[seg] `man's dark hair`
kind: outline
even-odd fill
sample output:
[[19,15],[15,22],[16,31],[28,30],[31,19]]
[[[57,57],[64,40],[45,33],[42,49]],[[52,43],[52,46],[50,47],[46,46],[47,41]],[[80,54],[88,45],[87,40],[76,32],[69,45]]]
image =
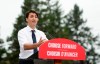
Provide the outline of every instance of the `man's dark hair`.
[[26,12],[26,16],[24,17],[28,18],[30,12],[31,13],[35,13],[37,16],[38,18],[38,13],[37,12],[33,10],[28,10],[30,11]]

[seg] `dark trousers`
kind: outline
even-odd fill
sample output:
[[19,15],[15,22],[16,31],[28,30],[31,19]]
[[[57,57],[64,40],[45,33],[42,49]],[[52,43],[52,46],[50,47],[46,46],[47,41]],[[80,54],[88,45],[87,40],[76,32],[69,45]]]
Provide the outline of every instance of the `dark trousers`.
[[34,59],[38,59],[38,52],[36,52],[36,53],[32,55],[26,59],[19,59],[19,64],[34,64]]
[[31,59],[19,59],[19,64],[34,64],[34,61]]

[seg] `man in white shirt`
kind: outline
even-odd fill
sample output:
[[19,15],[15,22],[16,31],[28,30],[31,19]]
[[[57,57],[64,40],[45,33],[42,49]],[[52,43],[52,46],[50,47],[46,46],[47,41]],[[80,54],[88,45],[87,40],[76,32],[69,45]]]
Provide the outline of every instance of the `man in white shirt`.
[[[36,29],[36,25],[37,25],[39,19],[38,18],[38,13],[35,11],[33,10],[31,10],[27,12],[26,15],[27,27],[23,28],[24,29],[19,30],[18,35],[18,39],[20,47],[19,60],[19,64],[34,64],[33,59],[36,58],[37,58],[38,53],[37,53],[39,49],[38,48],[41,44],[48,40],[46,37],[47,36],[43,33],[45,32],[39,31],[41,30]],[[35,36],[35,40],[34,38]]]

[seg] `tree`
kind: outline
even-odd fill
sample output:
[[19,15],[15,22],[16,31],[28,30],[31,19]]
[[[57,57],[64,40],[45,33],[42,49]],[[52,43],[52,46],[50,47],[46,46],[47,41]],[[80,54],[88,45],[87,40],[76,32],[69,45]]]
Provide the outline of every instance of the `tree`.
[[2,48],[4,47],[2,47],[3,41],[0,37],[0,62],[2,59],[2,55],[4,52]]
[[[61,12],[59,8],[58,1],[57,1],[54,3],[53,3],[49,0],[41,1],[43,0],[24,0],[24,5],[22,7],[22,14],[20,15],[19,16],[16,20],[16,22],[15,22],[13,31],[10,37],[7,38],[7,41],[11,41],[12,43],[9,48],[9,50],[10,50],[13,52],[7,55],[9,59],[10,63],[11,64],[18,64],[18,58],[19,50],[19,46],[17,36],[18,31],[24,27],[26,26],[25,18],[25,14],[28,10],[33,9],[38,12],[39,12],[39,20],[40,18],[38,26],[36,27],[45,32],[46,32],[48,38],[50,39],[51,37],[51,35],[47,33],[51,33],[51,34],[55,36],[53,37],[57,37],[61,36],[61,35],[54,34],[58,32],[60,34],[62,34],[60,32],[61,26],[59,26],[61,22],[60,23],[61,17]],[[55,30],[57,27],[58,29],[55,31]],[[53,27],[54,26],[56,27]]]
[[[90,31],[91,29],[85,25],[87,21],[88,20],[83,20],[82,15],[83,11],[79,9],[78,5],[75,4],[74,7],[74,9],[70,11],[68,15],[65,16],[66,19],[64,21],[65,23],[65,27],[66,25],[68,29],[68,33],[70,34],[68,37],[68,38],[77,42],[85,48],[87,53],[87,59],[86,59],[90,64],[89,60],[90,61],[89,57],[91,56],[94,57],[90,59],[93,61],[93,64],[97,63],[96,62],[96,57],[97,53],[95,52],[95,48],[92,46],[96,43],[94,42],[98,42],[97,41],[98,36],[93,36],[92,32]],[[79,64],[81,64],[85,63],[81,61],[81,63]],[[88,46],[92,47],[91,48],[90,50]]]
[[[25,17],[26,10],[27,11],[31,9],[33,9],[38,12],[39,12],[39,22],[37,28],[45,32],[48,38],[48,39],[57,38],[61,38],[59,37],[66,38],[73,40],[77,42],[86,48],[87,49],[85,50],[91,51],[89,50],[88,50],[87,45],[88,44],[92,45],[90,43],[91,39],[94,43],[95,42],[97,38],[92,36],[92,33],[90,32],[90,28],[86,26],[84,26],[86,22],[86,21],[83,20],[81,14],[82,16],[82,12],[84,11],[80,11],[79,7],[76,5],[75,5],[73,10],[67,15],[66,16],[62,16],[63,13],[61,9],[60,8],[59,2],[57,1],[53,2],[50,0],[43,0],[45,1],[39,0],[24,0],[24,5],[22,7],[22,12],[16,20],[16,22],[15,22],[13,31],[10,37],[8,37],[7,41],[11,41],[12,43],[9,48],[9,50],[10,50],[13,52],[7,55],[9,60],[10,64],[18,64],[18,58],[19,50],[19,46],[17,36],[18,31],[24,27],[26,26]],[[74,62],[67,61],[65,64],[67,63],[71,64]],[[89,55],[93,56],[90,54],[89,54]],[[88,59],[86,60],[90,61]],[[86,57],[88,58],[88,56]]]
[[5,64],[4,57],[5,59],[6,53],[7,53],[5,48],[3,46],[4,42],[3,39],[0,38],[0,64]]

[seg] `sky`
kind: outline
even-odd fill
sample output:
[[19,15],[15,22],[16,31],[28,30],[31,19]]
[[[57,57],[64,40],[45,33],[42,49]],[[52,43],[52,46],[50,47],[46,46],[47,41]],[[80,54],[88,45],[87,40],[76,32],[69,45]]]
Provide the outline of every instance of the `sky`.
[[[69,12],[72,8],[73,10],[74,5],[77,4],[82,11],[83,9],[83,17],[84,21],[86,18],[87,22],[86,25],[91,28],[92,28],[91,31],[94,35],[100,35],[100,6],[99,8],[100,4],[100,0],[58,0],[61,2],[59,2],[61,6],[62,11],[64,11],[64,14],[70,13]],[[13,29],[13,25],[16,21],[16,18],[19,17],[17,16],[21,14],[21,6],[23,5],[23,1],[25,0],[1,0],[0,3],[0,39],[1,37],[4,41],[5,43],[4,45],[7,49],[8,47],[8,42],[6,42],[7,37],[11,35]]]
[[100,4],[100,0],[60,0],[61,5],[63,10],[67,13],[72,9],[73,9],[74,4],[77,4],[82,11],[83,9],[83,19],[86,19],[87,21],[86,25],[90,27],[91,29],[92,27],[91,31],[92,31],[94,35],[96,35],[100,34],[100,6],[99,8]]
[[[74,5],[77,4],[82,11],[83,9],[83,17],[84,21],[86,18],[87,22],[86,25],[90,27],[91,28],[92,28],[91,30],[94,35],[99,35],[100,33],[100,24],[99,26],[100,22],[99,24],[100,20],[100,6],[99,8],[100,4],[100,0],[87,0],[89,1],[85,0],[58,0],[61,2],[59,2],[61,6],[62,12],[63,10],[65,15],[66,14],[72,9],[73,9]],[[13,25],[16,21],[16,18],[19,17],[17,16],[21,14],[21,6],[23,5],[23,1],[25,0],[3,0],[1,1],[0,2],[0,38],[2,38],[5,42],[6,40],[6,38],[11,35],[13,29]],[[5,45],[7,45],[6,43]]]
[[13,28],[13,24],[15,23],[16,19],[18,16],[19,15],[21,14],[21,5],[23,4],[23,0],[2,0],[0,3],[0,38],[4,39],[5,41],[8,35],[9,36],[10,36],[12,32]]

